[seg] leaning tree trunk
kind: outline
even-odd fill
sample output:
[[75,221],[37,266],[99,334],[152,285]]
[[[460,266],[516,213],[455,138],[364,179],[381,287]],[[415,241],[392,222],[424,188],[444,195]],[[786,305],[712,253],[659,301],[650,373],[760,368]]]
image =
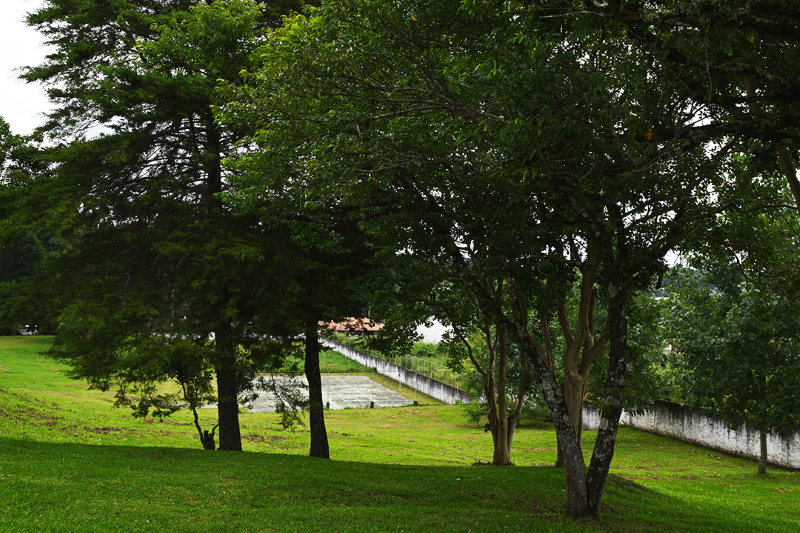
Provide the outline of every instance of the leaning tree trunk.
[[330,455],[324,416],[324,410],[321,379],[320,361],[319,357],[320,349],[316,322],[311,322],[306,326],[305,337],[305,358],[304,367],[309,389],[309,412],[311,441],[310,456],[328,459]]
[[210,432],[207,430],[203,430],[199,422],[196,406],[192,406],[193,417],[194,419],[194,424],[198,432],[200,441],[204,449],[214,451],[216,448],[216,444],[214,439],[215,431],[219,424],[215,425]]
[[581,518],[589,516],[587,501],[586,467],[581,447],[571,423],[565,400],[552,373],[541,380],[537,375],[537,380],[554,421],[557,436],[561,446],[566,474],[566,511],[572,518]]
[[527,313],[519,313],[515,326],[514,337],[524,355],[532,366],[534,378],[541,391],[553,418],[557,436],[561,445],[566,473],[566,511],[573,518],[589,517],[585,463],[582,451],[573,427],[561,387],[557,382],[553,371],[537,350],[527,331]]
[[598,515],[612,459],[622,408],[622,396],[627,377],[627,364],[630,354],[630,349],[627,342],[627,318],[625,314],[625,308],[627,300],[627,292],[619,287],[611,298],[609,309],[609,365],[605,386],[608,396],[602,407],[602,416],[587,476],[588,508],[593,517]]
[[[569,415],[579,446],[582,445],[583,423],[582,415],[583,407],[583,401],[587,380],[577,373],[568,371],[563,383],[562,388]],[[557,434],[557,455],[555,467],[564,467],[564,457],[560,438]]]
[[242,451],[242,446],[239,423],[239,415],[238,388],[236,364],[233,347],[231,341],[231,326],[227,324],[221,324],[215,329],[216,359],[215,369],[217,378],[219,436],[219,450]]

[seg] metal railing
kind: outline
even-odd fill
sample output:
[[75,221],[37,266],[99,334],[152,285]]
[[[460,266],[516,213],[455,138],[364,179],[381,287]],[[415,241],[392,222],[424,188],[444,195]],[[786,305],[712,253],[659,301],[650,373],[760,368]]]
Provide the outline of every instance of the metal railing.
[[414,355],[405,355],[392,358],[388,358],[376,353],[366,351],[364,347],[358,345],[357,338],[347,337],[343,339],[339,338],[331,339],[336,342],[392,363],[396,365],[426,376],[460,389],[462,377],[459,373],[454,372],[446,366]]

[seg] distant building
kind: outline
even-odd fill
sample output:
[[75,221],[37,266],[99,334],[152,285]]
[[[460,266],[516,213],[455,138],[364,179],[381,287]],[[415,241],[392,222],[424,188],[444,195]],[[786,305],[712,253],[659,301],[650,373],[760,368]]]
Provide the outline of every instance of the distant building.
[[320,325],[325,325],[329,329],[348,336],[365,336],[374,335],[384,327],[383,323],[376,322],[369,318],[363,318],[347,317],[341,322],[331,321]]

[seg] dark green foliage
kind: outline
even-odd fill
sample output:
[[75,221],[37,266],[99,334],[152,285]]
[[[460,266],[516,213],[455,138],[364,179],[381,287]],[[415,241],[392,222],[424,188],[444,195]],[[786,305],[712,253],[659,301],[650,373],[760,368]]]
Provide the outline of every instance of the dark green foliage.
[[[651,406],[654,401],[668,398],[670,389],[669,384],[668,359],[664,351],[667,346],[666,308],[664,301],[656,299],[651,293],[643,292],[632,297],[626,311],[629,322],[629,344],[631,348],[631,355],[628,365],[629,375],[622,400],[626,410],[635,413]],[[603,350],[594,363],[594,367],[587,386],[588,395],[587,402],[596,405],[609,395],[606,383],[608,364],[608,354]]]
[[672,294],[671,334],[682,374],[681,385],[686,403],[708,409],[711,413],[728,421],[735,428],[744,420],[762,431],[773,431],[785,436],[794,433],[800,423],[800,399],[797,394],[800,383],[800,316],[796,303],[768,288],[747,281],[735,265],[722,263],[710,271],[693,276],[691,270],[681,276],[682,286]]
[[[47,295],[59,331],[50,355],[71,363],[73,377],[87,379],[94,388],[119,388],[118,404],[134,406],[136,415],[167,414],[180,402],[193,408],[216,397],[220,414],[220,448],[241,449],[238,425],[238,395],[247,389],[256,371],[280,362],[290,345],[269,339],[297,332],[297,322],[278,311],[299,289],[289,276],[290,248],[285,227],[265,226],[252,216],[235,216],[218,196],[228,188],[229,177],[220,162],[233,151],[242,131],[215,125],[211,110],[219,78],[236,82],[263,33],[264,16],[257,4],[244,0],[214,3],[130,1],[114,2],[51,0],[29,17],[29,22],[56,47],[44,64],[27,70],[25,79],[44,84],[56,107],[43,131],[61,141],[43,155],[53,165],[53,173],[33,177],[32,186],[19,194],[31,196],[61,190],[69,192],[40,208],[51,216],[59,210],[73,213],[61,224],[68,243],[66,251],[48,264]],[[153,385],[166,379],[180,384],[179,393],[163,395]]]

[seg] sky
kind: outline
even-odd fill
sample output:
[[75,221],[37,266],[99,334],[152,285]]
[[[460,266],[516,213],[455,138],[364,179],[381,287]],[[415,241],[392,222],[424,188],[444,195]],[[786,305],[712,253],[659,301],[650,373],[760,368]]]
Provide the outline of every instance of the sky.
[[26,12],[32,11],[41,5],[42,0],[2,0],[3,7],[0,19],[0,115],[10,124],[12,131],[17,134],[27,134],[45,121],[43,115],[50,107],[45,93],[39,86],[27,84],[17,78],[18,74],[14,70],[24,66],[32,66],[40,64],[48,52],[40,35],[35,31],[27,27],[23,22]]

